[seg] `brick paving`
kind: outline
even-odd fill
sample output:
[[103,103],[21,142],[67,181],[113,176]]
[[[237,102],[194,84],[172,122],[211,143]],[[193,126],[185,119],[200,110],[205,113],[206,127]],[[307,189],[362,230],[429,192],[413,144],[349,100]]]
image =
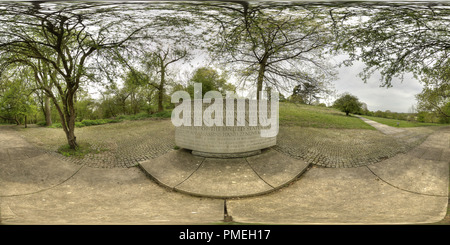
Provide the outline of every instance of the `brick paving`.
[[[99,153],[89,153],[82,158],[76,157],[66,157],[56,152],[59,146],[66,144],[63,130],[41,127],[34,127],[27,129],[17,128],[22,136],[42,150],[64,160],[97,168],[126,168],[136,166],[138,162],[158,157],[168,152],[175,147],[174,138],[174,127],[169,119],[133,121],[86,127],[75,129],[78,143],[89,143],[92,149],[97,149]],[[273,149],[297,159],[301,159],[309,163],[324,167],[342,168],[363,166],[375,163],[400,153],[406,152],[423,142],[437,127],[406,128],[400,132],[387,135],[376,130],[354,129],[330,129],[293,126],[282,126],[277,137],[277,144]]]
[[66,140],[62,129],[45,128],[41,127],[23,130],[20,130],[21,134],[29,141],[48,153],[61,159],[75,163],[97,168],[126,168],[135,166],[141,161],[157,157],[164,154],[174,148],[174,128],[169,120],[154,120],[130,121],[112,124],[85,127],[75,129],[78,144],[89,143],[91,148],[99,153],[90,153],[82,157],[66,157],[56,151],[62,145],[66,144]]
[[[394,156],[399,153],[405,153],[421,144],[429,135],[439,128],[437,127],[398,128],[389,126],[361,117],[359,118],[376,129],[378,131],[370,130],[342,129],[342,130],[319,129],[309,128],[285,128],[279,136],[279,142],[276,149],[285,153],[295,158],[299,158],[316,165],[327,167],[357,167],[372,164]],[[305,141],[299,144],[291,144],[297,140]]]

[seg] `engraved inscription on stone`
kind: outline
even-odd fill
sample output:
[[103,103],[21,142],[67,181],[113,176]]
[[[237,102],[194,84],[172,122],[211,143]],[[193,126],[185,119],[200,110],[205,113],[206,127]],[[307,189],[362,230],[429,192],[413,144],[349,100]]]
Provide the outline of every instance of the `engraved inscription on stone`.
[[[238,153],[249,152],[270,147],[276,144],[276,137],[261,137],[261,129],[266,129],[269,127],[255,126],[256,122],[249,122],[249,113],[258,113],[249,110],[248,101],[246,101],[245,126],[240,126],[236,123],[232,126],[226,126],[225,119],[223,126],[205,126],[204,124],[201,126],[181,126],[176,128],[175,135],[175,142],[178,147],[201,152],[212,153]],[[234,120],[238,120],[236,116]]]

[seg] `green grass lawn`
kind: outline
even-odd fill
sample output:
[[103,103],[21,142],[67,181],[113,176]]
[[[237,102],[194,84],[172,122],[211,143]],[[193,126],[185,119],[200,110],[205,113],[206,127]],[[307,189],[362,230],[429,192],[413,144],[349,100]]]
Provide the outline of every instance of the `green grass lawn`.
[[288,103],[282,101],[279,105],[279,111],[280,125],[284,125],[288,126],[290,125],[306,127],[323,128],[331,128],[354,129],[374,129],[373,127],[367,124],[360,119],[352,116],[348,116],[336,109],[309,105]]
[[[412,122],[404,120],[389,119],[385,118],[369,116],[362,116],[365,118],[390,126],[396,127],[413,127],[432,126],[442,126],[446,124],[430,123]],[[397,126],[397,123],[399,123],[399,125]]]

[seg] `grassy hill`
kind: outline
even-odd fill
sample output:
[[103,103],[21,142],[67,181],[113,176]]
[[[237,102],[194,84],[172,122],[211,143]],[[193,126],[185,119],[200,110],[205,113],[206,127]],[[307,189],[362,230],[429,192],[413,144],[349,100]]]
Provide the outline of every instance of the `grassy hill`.
[[341,112],[337,109],[310,105],[288,103],[282,101],[279,105],[279,109],[280,125],[291,126],[313,127],[315,128],[360,129],[374,129],[373,127],[367,124],[360,119],[352,116],[346,116],[345,113]]

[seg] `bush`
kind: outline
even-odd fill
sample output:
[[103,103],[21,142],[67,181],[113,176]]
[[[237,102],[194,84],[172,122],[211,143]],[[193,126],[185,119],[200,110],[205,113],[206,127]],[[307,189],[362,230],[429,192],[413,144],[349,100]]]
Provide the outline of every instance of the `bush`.
[[35,123],[39,126],[46,126],[46,122],[44,121],[39,122]]
[[84,126],[100,125],[110,123],[117,123],[121,121],[120,119],[97,119],[95,120],[84,120],[80,123]]
[[54,123],[50,126],[48,127],[50,128],[62,128],[62,124],[60,123]]
[[170,118],[172,113],[172,111],[161,111],[163,112],[159,112],[151,115],[152,117],[163,118]]
[[[105,119],[89,120],[87,119],[80,122],[75,122],[75,127],[79,128],[87,126],[100,125],[110,123],[117,123],[123,121],[119,119]],[[52,128],[62,128],[62,124],[60,123],[54,123],[50,126],[48,127]],[[43,122],[42,125],[39,123],[40,126],[45,126],[45,122]]]
[[108,123],[117,123],[122,121],[123,120],[117,119],[107,119]]
[[84,127],[85,125],[81,122],[75,122],[75,127]]
[[[121,115],[116,118],[112,119],[99,119],[93,120],[87,119],[83,120],[80,122],[75,122],[75,127],[82,128],[80,127],[99,125],[111,123],[118,123],[124,120],[140,120],[148,118],[170,118],[171,116],[171,110],[167,110],[169,111],[165,111],[152,114],[145,113],[145,112],[134,115]],[[62,127],[61,123],[52,123],[54,124],[48,127],[52,128],[62,128]],[[38,125],[43,126],[45,126],[45,122],[39,122]]]
[[121,115],[117,118],[119,119],[108,119],[111,120],[116,120],[114,121],[121,120],[141,120],[149,118],[170,118],[171,116],[172,111],[170,110],[165,110],[167,111],[158,112],[153,114],[149,114],[145,112],[142,112],[135,115]]
[[101,120],[84,120],[80,122],[82,123],[80,124],[83,124],[85,126],[100,125],[101,123],[102,125]]

